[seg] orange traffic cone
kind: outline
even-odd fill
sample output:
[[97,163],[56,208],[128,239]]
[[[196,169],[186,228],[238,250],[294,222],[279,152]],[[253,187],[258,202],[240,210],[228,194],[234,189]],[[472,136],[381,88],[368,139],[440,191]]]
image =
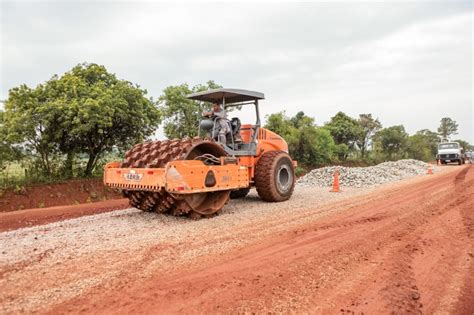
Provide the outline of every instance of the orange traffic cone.
[[333,183],[333,187],[331,191],[330,189],[330,192],[340,192],[339,177],[339,172],[337,169],[334,173]]
[[431,166],[429,166],[427,170],[427,175],[433,175],[433,171]]

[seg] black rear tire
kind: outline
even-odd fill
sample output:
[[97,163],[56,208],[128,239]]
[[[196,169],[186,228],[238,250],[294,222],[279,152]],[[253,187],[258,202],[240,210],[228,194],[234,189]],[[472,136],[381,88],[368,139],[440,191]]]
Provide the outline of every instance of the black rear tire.
[[295,178],[293,162],[290,156],[285,151],[270,151],[263,154],[258,161],[255,170],[255,185],[260,198],[265,201],[274,202],[278,202],[288,200],[292,195],[295,185]]

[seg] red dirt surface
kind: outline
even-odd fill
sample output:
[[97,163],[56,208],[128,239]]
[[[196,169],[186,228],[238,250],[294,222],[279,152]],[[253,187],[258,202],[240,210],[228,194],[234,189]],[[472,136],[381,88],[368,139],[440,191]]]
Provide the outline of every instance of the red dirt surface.
[[[368,314],[395,313],[438,313],[474,314],[474,203],[474,169],[466,166],[451,172],[428,177],[422,180],[379,190],[365,197],[332,206],[345,208],[321,219],[263,239],[244,249],[228,253],[196,258],[196,262],[188,266],[181,266],[172,272],[155,269],[148,275],[140,274],[138,269],[122,270],[118,281],[106,285],[102,283],[49,310],[50,314],[67,313],[211,313],[264,312]],[[203,234],[202,238],[208,245],[214,241]],[[157,258],[162,248],[158,246],[153,249]],[[249,231],[234,236],[245,238]]]
[[84,179],[82,180],[70,180],[64,183],[50,184],[41,184],[29,186],[22,188],[18,188],[16,194],[12,188],[5,191],[0,194],[0,212],[4,212],[29,209],[78,204],[94,202],[112,199],[117,199],[124,198],[114,190],[104,186],[101,179]]
[[61,206],[46,208],[31,209],[15,211],[0,213],[0,232],[26,227],[45,224],[58,221],[89,215],[121,209],[130,208],[128,199],[117,199],[107,201],[65,206]]
[[[24,231],[9,232],[3,235],[4,244],[15,244],[15,249],[28,249],[20,259],[11,264],[6,263],[9,255],[16,256],[18,251],[10,249],[0,253],[3,268],[0,272],[0,312],[7,314],[39,312],[52,314],[77,313],[118,314],[167,313],[277,313],[403,314],[407,313],[474,314],[474,168],[467,166],[455,166],[443,172],[381,187],[370,193],[320,206],[312,205],[286,216],[276,217],[272,211],[259,214],[250,226],[232,222],[230,238],[249,245],[220,250],[230,241],[219,237],[224,231],[212,231],[212,220],[191,221],[132,211],[101,219],[85,220],[63,226],[49,226],[32,232]],[[44,211],[38,222],[50,222],[67,218],[70,213],[88,214],[59,208],[3,213],[0,220],[23,212],[23,220],[30,220],[39,211]],[[173,242],[173,230],[189,225],[189,233]],[[171,232],[164,241],[153,242],[155,236]],[[314,207],[317,211],[310,221],[298,220],[313,212]],[[52,242],[53,246],[42,253],[36,249]],[[296,205],[294,200],[278,206],[289,207]],[[71,246],[79,252],[73,256],[68,250]],[[99,211],[90,204],[91,208],[81,211]],[[250,198],[247,204],[261,202]],[[154,230],[154,224],[160,224],[160,230]],[[125,226],[133,227],[127,232],[122,230]],[[86,238],[96,230],[95,237]],[[102,204],[112,206],[112,200]],[[139,233],[153,236],[148,239]],[[280,225],[282,229],[269,229]]]

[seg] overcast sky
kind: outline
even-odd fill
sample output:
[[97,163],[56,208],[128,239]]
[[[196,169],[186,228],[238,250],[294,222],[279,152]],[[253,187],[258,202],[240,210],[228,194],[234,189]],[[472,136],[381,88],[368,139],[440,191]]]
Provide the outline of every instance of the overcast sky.
[[23,83],[34,86],[49,79],[54,74],[61,74],[83,61],[102,64],[119,77],[139,84],[157,99],[164,87],[188,82],[191,86],[212,79],[225,87],[264,91],[266,98],[261,107],[263,115],[282,110],[292,115],[301,110],[314,117],[320,126],[341,110],[354,117],[361,113],[371,113],[380,119],[384,127],[403,124],[410,134],[425,128],[436,130],[442,117],[451,117],[459,123],[459,137],[474,143],[473,82],[473,1],[453,2],[356,3],[352,2],[287,4],[273,3],[201,4],[81,2],[2,2],[1,6],[0,99],[6,99],[9,89]]

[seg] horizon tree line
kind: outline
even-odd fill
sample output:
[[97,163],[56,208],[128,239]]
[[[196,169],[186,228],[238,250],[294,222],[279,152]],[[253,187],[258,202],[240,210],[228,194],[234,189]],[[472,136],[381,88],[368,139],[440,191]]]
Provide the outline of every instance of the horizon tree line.
[[[156,101],[140,86],[119,78],[108,72],[104,66],[92,63],[81,63],[62,75],[55,75],[49,80],[33,88],[23,85],[10,89],[8,97],[4,102],[4,110],[0,110],[0,171],[13,162],[21,162],[29,176],[53,178],[89,177],[100,172],[103,164],[110,154],[120,158],[126,150],[152,136],[157,128],[162,125],[166,138],[196,137],[202,103],[185,98],[190,93],[221,87],[212,80],[193,86],[185,84],[167,87]],[[302,111],[289,118],[284,111],[267,115],[265,127],[278,133],[288,142],[290,153],[305,166],[312,167],[332,163],[344,163],[351,161],[368,163],[403,158],[434,159],[437,143],[442,139],[448,139],[457,133],[458,124],[449,117],[442,118],[437,132],[423,129],[410,136],[402,125],[383,127],[381,122],[369,113],[360,114],[356,119],[338,111],[324,126],[317,126],[313,118],[306,115]],[[468,142],[458,140],[467,148]]]

